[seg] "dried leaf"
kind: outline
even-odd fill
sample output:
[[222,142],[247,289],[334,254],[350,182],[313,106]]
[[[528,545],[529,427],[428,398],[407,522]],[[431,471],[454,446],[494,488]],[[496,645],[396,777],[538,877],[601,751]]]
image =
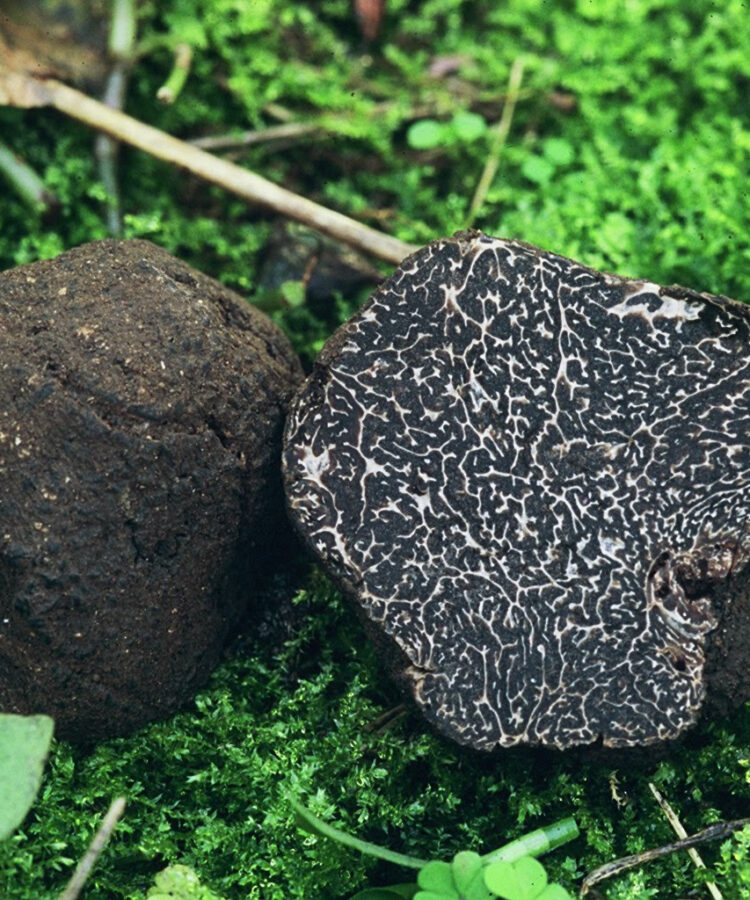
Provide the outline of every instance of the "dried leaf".
[[25,108],[44,106],[51,102],[50,96],[43,82],[23,74],[7,69],[0,64],[0,105],[6,105]]
[[55,77],[98,93],[108,72],[109,64],[106,53],[108,23],[106,6],[91,0],[3,0],[0,22],[0,65],[16,72],[40,78]]

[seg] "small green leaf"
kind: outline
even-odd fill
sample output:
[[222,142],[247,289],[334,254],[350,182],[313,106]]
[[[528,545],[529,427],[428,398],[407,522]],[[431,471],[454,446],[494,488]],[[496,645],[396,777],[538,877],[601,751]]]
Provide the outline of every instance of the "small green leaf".
[[558,884],[549,884],[534,900],[572,900],[570,893]]
[[298,307],[304,304],[306,293],[305,286],[302,281],[290,280],[282,283],[279,288],[280,293],[291,307]]
[[480,856],[476,853],[469,851],[463,851],[456,854],[451,863],[453,879],[456,887],[461,893],[465,893],[468,887],[478,874],[481,875],[482,865]]
[[544,890],[547,885],[547,876],[543,866],[536,860],[530,857],[523,857],[513,863],[501,862],[492,863],[484,870],[484,878],[487,888],[505,900],[535,900]]
[[521,169],[523,175],[529,180],[538,184],[547,184],[550,180],[555,170],[555,166],[547,159],[541,156],[532,155],[526,158],[522,164]]
[[2,799],[0,806],[0,840],[7,839],[22,822],[33,803],[39,788],[54,728],[54,722],[50,717],[43,715],[25,716],[10,714],[0,714],[0,795]]
[[402,884],[391,885],[388,889],[397,894],[397,895],[405,900],[412,900],[418,889],[418,885],[415,883],[400,883]]
[[411,884],[407,885],[396,885],[385,888],[368,888],[360,891],[349,900],[412,900],[418,888],[417,884]]
[[409,146],[415,149],[432,149],[446,142],[446,127],[439,122],[433,119],[424,119],[412,124],[407,131],[407,142]]
[[453,117],[450,124],[451,129],[457,138],[463,141],[468,142],[475,140],[487,132],[487,124],[484,118],[478,114],[465,111],[459,111]]
[[154,884],[147,893],[147,900],[222,900],[219,896],[203,885],[194,870],[187,866],[179,864],[175,864],[162,870],[155,876]]
[[441,861],[431,861],[420,870],[417,877],[417,881],[420,888],[426,891],[431,891],[440,894],[446,894],[450,897],[455,895],[456,893],[451,864]]
[[469,851],[458,852],[454,857],[451,865],[453,878],[456,890],[466,900],[491,900],[492,896],[484,884],[482,860],[479,854]]
[[548,882],[547,874],[542,864],[532,857],[523,857],[513,864],[522,881],[528,885],[530,890],[530,896],[535,897],[544,890]]
[[575,151],[570,142],[564,139],[556,137],[551,137],[544,140],[543,145],[543,156],[555,166],[569,165],[575,159]]

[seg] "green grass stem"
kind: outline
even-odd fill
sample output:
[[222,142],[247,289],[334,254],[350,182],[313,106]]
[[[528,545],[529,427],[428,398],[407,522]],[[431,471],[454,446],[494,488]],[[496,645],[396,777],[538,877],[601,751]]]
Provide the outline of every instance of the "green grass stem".
[[569,817],[531,832],[483,856],[481,861],[485,864],[500,861],[512,862],[524,856],[538,857],[578,837],[579,829],[574,819]]

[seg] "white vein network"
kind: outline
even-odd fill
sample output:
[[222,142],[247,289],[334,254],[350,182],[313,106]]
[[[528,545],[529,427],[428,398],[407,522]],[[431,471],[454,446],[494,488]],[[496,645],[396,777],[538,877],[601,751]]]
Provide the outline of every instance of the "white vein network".
[[607,275],[521,243],[468,232],[431,244],[407,260],[325,347],[288,420],[285,459],[288,500],[293,516],[309,544],[394,648],[401,672],[426,716],[454,740],[484,749],[526,743],[566,747],[602,739],[606,746],[627,746],[675,737],[696,720],[703,700],[706,643],[717,622],[712,600],[720,582],[750,560],[750,314],[734,301]]

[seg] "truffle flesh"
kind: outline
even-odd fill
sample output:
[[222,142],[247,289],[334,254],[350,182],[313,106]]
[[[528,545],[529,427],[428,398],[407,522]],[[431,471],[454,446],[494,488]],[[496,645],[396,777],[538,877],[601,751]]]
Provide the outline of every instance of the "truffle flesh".
[[[405,682],[428,720],[453,740],[485,750],[525,743],[563,748],[601,740],[610,747],[642,745],[676,737],[696,721],[706,696],[706,654],[721,653],[738,621],[750,618],[746,577],[750,551],[750,309],[725,298],[609,275],[528,245],[470,232],[435,242],[408,258],[354,317],[331,338],[292,406],[285,435],[285,483],[292,519],[312,550],[361,608],[398,677]],[[733,686],[733,703],[750,696],[750,677]]]

